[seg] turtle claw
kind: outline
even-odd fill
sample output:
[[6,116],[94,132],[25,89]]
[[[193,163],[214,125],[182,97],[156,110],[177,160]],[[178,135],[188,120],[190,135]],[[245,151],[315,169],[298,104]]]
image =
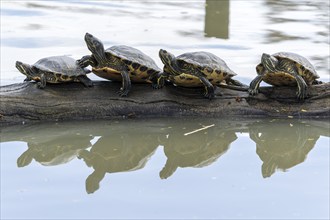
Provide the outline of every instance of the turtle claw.
[[85,55],[87,56],[84,56],[80,59],[76,61],[77,65],[78,65],[82,68],[84,68],[88,66],[88,64],[89,66],[91,61],[92,63],[91,56],[89,55]]
[[249,94],[253,96],[258,94],[259,93],[258,89],[250,89],[248,90]]
[[91,81],[85,84],[87,85],[85,86],[89,87],[93,87],[94,85],[95,84]]
[[118,93],[120,97],[127,97],[127,96],[129,92],[128,90],[123,90],[122,88],[116,93]]
[[152,83],[152,88],[155,89],[160,89],[162,87],[159,87],[157,83]]
[[214,98],[215,96],[214,90],[215,91],[214,87],[205,87],[204,97],[209,99],[210,100]]
[[208,94],[204,96],[209,99],[210,100],[211,100],[216,96],[213,94]]
[[28,77],[27,76],[24,80],[24,82],[27,82],[32,80],[32,78]]
[[215,98],[215,96],[214,92],[210,92],[206,91],[203,95],[204,95],[204,97],[209,99],[210,100],[214,98]]
[[80,59],[76,61],[77,65],[81,67],[81,68],[85,68],[86,67],[83,62],[82,59]]
[[296,94],[298,99],[300,100],[304,100],[307,96],[307,91],[308,90],[304,89],[301,91],[297,91],[297,93]]
[[163,85],[156,83],[152,83],[152,88],[155,89],[160,89],[165,85]]
[[37,88],[42,89],[46,88],[45,87],[45,85],[44,85],[40,82],[37,83]]
[[159,77],[156,79],[152,80],[152,85],[153,89],[159,89],[163,88],[165,84],[165,80],[164,77]]
[[312,82],[312,85],[316,85],[323,84],[323,82],[319,80],[316,80]]

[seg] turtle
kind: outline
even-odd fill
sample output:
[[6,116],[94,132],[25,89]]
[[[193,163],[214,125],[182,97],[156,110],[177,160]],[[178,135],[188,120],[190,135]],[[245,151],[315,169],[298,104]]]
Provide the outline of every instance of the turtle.
[[86,68],[81,68],[72,57],[66,56],[51,56],[38,60],[35,64],[31,65],[18,61],[16,61],[16,67],[22,74],[26,75],[26,79],[23,81],[29,81],[33,80],[38,82],[37,87],[41,89],[45,88],[47,83],[55,83],[76,82],[80,82],[87,87],[93,86],[93,82],[85,75],[92,72]]
[[219,85],[224,82],[240,87],[245,86],[237,80],[232,79],[233,76],[238,75],[233,71],[232,71],[222,59],[215,55],[211,53],[202,51],[192,52],[188,52],[178,56],[177,57],[164,49],[160,49],[159,56],[164,65],[163,71],[158,78],[158,83],[164,84],[166,78],[167,79],[174,84],[178,86],[187,87],[205,87],[204,97],[210,99],[215,98],[214,89],[215,91],[214,85]]
[[256,67],[257,77],[251,81],[249,89],[249,93],[252,95],[256,95],[258,93],[258,89],[261,82],[262,81],[274,86],[298,86],[297,94],[297,98],[302,100],[307,97],[307,89],[309,85],[322,83],[316,80],[319,76],[316,71],[312,64],[304,57],[298,54],[290,52],[279,52],[271,55],[266,53],[262,53],[261,62]]
[[162,88],[157,84],[158,77],[161,73],[161,69],[158,67],[153,59],[136,48],[124,45],[115,45],[105,50],[102,41],[92,35],[93,34],[86,33],[84,38],[88,48],[92,53],[92,55],[87,55],[78,60],[78,64],[83,68],[88,66],[92,66],[92,72],[98,76],[110,80],[123,82],[119,92],[119,96],[127,96],[131,88],[131,82],[138,83],[146,83],[144,82],[152,83],[154,89]]

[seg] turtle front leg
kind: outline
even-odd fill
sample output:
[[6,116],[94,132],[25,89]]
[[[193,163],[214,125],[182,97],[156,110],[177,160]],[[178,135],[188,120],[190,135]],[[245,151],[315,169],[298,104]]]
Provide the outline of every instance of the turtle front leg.
[[291,75],[295,78],[297,82],[298,90],[296,93],[298,99],[303,100],[307,97],[307,89],[308,87],[305,81],[302,76],[298,74],[298,71],[295,65],[293,64],[288,65],[288,63],[283,63],[285,62],[281,63],[280,64],[280,68],[282,69]]
[[128,71],[126,69],[125,71],[121,71],[122,81],[122,86],[119,91],[120,92],[118,92],[121,97],[127,96],[129,92],[131,89],[131,82]]
[[210,100],[215,97],[215,92],[214,94],[215,89],[214,87],[201,71],[197,69],[190,69],[190,74],[199,78],[202,83],[204,84],[205,88],[204,97],[209,99]]
[[98,64],[97,63],[94,57],[90,55],[85,55],[87,56],[83,56],[81,59],[77,60],[77,64],[82,68],[84,68],[90,65],[90,66],[94,67]]
[[37,83],[37,87],[40,89],[44,89],[46,86],[47,81],[46,80],[46,76],[43,74],[41,74],[40,77],[40,82]]
[[155,89],[160,89],[164,87],[165,83],[165,79],[167,78],[166,74],[162,72],[159,72],[155,75],[157,76],[155,76],[150,79],[152,83],[152,87]]
[[86,87],[92,87],[93,85],[93,81],[89,79],[86,75],[81,75],[76,78]]
[[206,77],[202,76],[199,77],[199,78],[204,85],[205,86],[205,90],[204,97],[210,99],[210,100],[215,97],[215,95],[214,91],[215,91],[214,87]]
[[297,82],[298,87],[298,91],[296,93],[298,99],[303,100],[307,97],[307,87],[308,87],[305,81],[299,74],[295,74],[295,78]]
[[258,75],[258,76],[254,78],[251,82],[248,90],[250,95],[254,95],[258,94],[258,90],[261,82],[263,79],[263,75]]

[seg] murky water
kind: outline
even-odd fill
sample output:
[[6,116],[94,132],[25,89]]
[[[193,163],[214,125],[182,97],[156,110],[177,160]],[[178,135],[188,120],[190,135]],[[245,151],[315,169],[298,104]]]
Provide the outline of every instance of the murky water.
[[[311,121],[252,120],[248,121],[213,119],[142,120],[54,123],[5,127],[1,129],[1,219],[41,219],[160,218],[275,219],[329,219],[329,122]],[[107,48],[118,43],[136,47],[152,57],[161,66],[157,53],[161,47],[177,55],[189,51],[208,51],[220,56],[238,74],[237,78],[247,84],[256,76],[255,68],[263,52],[291,51],[303,55],[314,64],[322,81],[329,81],[330,60],[329,49],[329,0],[311,1],[277,0],[165,1],[11,1],[1,0],[1,85],[22,82],[25,77],[16,70],[14,64],[16,60],[32,64],[40,58],[55,55],[69,55],[77,59],[89,53],[83,39],[84,33],[89,32],[102,39]],[[96,75],[89,75],[93,80],[100,80]]]

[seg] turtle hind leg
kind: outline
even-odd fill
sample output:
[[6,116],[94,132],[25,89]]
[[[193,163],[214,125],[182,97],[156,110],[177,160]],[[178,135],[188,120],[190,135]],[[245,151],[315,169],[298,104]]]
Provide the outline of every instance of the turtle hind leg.
[[93,85],[93,81],[89,79],[86,75],[81,75],[76,78],[85,86],[88,87],[92,87]]
[[240,82],[237,80],[235,80],[230,78],[225,80],[226,84],[226,85],[220,83],[220,84],[217,85],[220,87],[226,88],[239,91],[247,91],[249,90],[249,86]]
[[254,95],[258,94],[258,89],[262,80],[263,80],[263,75],[258,75],[258,76],[254,78],[251,82],[248,90],[250,95]]
[[122,86],[119,91],[120,92],[118,92],[121,97],[127,96],[129,92],[131,89],[131,81],[129,77],[129,73],[127,71],[123,71],[121,72],[122,80]]

